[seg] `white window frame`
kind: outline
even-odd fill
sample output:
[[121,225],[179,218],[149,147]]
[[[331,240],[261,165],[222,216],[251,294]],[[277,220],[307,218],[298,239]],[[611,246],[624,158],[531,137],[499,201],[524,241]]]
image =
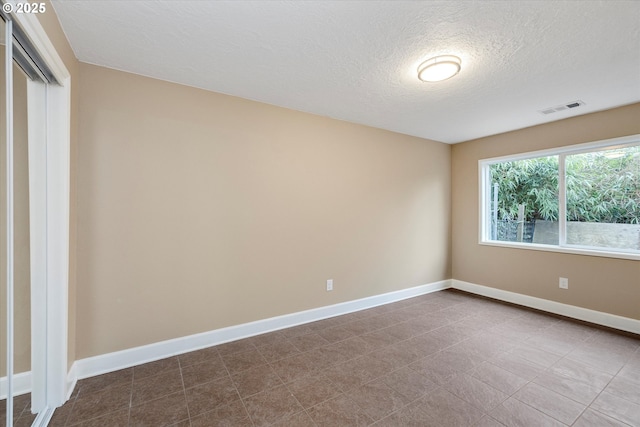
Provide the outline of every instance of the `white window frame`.
[[[640,134],[562,147],[478,160],[479,186],[479,244],[482,245],[574,254],[636,260],[640,260],[640,253],[629,250],[581,246],[566,243],[566,211],[565,188],[565,156],[605,149],[618,149],[626,146],[640,143]],[[558,156],[559,164],[559,245],[553,245],[533,243],[510,242],[491,240],[490,235],[490,220],[491,184],[490,180],[489,167],[494,164],[510,161],[515,161],[548,156]]]

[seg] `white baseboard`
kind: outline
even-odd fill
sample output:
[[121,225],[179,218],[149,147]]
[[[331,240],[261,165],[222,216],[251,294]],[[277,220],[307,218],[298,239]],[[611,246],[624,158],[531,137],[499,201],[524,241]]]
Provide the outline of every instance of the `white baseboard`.
[[640,334],[640,320],[633,319],[593,310],[521,294],[453,279],[451,281],[451,287],[457,289],[471,293],[544,311],[565,316],[576,319],[633,333]]
[[[25,394],[31,392],[32,383],[31,382],[31,371],[15,374],[14,373],[13,380],[13,386],[14,396]],[[7,399],[7,377],[2,377],[0,380],[0,399]]]
[[445,280],[437,282],[337,304],[275,317],[187,336],[78,360],[73,365],[69,373],[68,382],[69,386],[74,385],[76,380],[90,377],[200,349],[277,330],[345,314],[437,291],[451,287],[450,280]]

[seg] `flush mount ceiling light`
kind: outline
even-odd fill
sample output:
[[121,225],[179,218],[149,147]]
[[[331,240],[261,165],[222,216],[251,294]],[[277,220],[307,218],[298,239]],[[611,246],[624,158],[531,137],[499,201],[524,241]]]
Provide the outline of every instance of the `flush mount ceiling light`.
[[427,60],[420,64],[418,68],[418,78],[423,81],[428,82],[436,82],[448,79],[456,75],[461,70],[461,59],[456,56],[450,55],[444,55],[442,56],[438,56]]

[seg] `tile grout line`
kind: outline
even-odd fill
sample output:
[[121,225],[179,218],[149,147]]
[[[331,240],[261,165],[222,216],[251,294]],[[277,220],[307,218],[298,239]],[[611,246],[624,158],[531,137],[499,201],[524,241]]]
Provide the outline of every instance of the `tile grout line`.
[[133,406],[133,395],[135,379],[135,367],[132,368],[131,379],[131,385],[129,401],[128,412],[127,421],[127,425],[131,425],[131,414]]
[[[595,411],[604,415],[608,417],[613,418],[622,423],[628,425],[627,423],[610,414],[606,414],[590,406],[605,392],[607,388],[611,383],[623,369],[632,357],[629,358],[618,370],[611,378],[607,383],[594,398],[584,410],[589,409]],[[630,401],[623,397],[618,397],[628,402],[635,403]],[[613,395],[617,397],[617,395]],[[589,366],[591,365],[586,364]],[[597,368],[592,368],[595,369]]]
[[183,374],[182,371],[182,364],[179,357],[176,356],[177,361],[178,365],[178,369],[179,369],[183,395],[185,399],[185,405],[187,409],[187,419],[189,423],[190,427],[192,423],[191,417],[190,410],[187,398],[186,391]]
[[68,424],[69,419],[75,408],[75,407],[77,400],[78,395],[76,395],[71,406],[71,408],[64,421],[63,426],[66,427]]
[[[304,412],[311,421],[314,424],[312,425],[317,427],[317,425],[315,421],[308,412],[306,408],[302,404],[291,390],[288,385],[292,383],[295,381],[293,381],[288,383],[283,383],[285,387],[290,394],[298,403],[302,409],[303,410],[297,413],[299,413]],[[292,416],[294,415],[296,414],[292,414]]]
[[[584,407],[576,417],[576,418],[571,425],[575,424],[588,409],[601,413],[603,413],[591,407],[591,406],[602,393],[604,393],[609,384],[613,381],[628,362],[628,359],[618,370],[616,374],[612,375],[608,381],[590,402],[591,403],[586,404],[577,401],[570,397],[556,391],[550,390],[552,392],[559,394],[565,398],[570,400]],[[528,403],[517,398],[514,395],[528,385],[533,383],[543,388],[548,390],[547,388],[534,382],[534,380],[541,375],[537,375],[531,380],[530,380],[524,385],[510,396],[529,407],[550,417],[563,424],[565,424],[553,416],[542,411],[532,406]],[[576,362],[567,357],[579,346],[575,345],[570,351],[563,355],[560,355],[556,353],[547,352],[561,357],[555,363],[544,369],[543,373],[550,373],[551,368],[563,361],[575,363]],[[611,375],[587,363],[578,362],[594,370],[607,375]],[[592,336],[581,341],[580,342],[581,344],[587,342]],[[614,417],[612,417],[624,424],[624,422]],[[575,379],[568,377],[575,381],[582,382]],[[611,416],[606,414],[602,414],[606,416]],[[559,375],[563,377],[565,375]]]
[[[228,375],[230,380],[233,385],[236,392],[250,421],[252,426],[256,426],[252,416],[248,409],[243,397],[240,393],[226,364],[221,354],[218,351],[218,355],[223,363],[224,368]],[[255,350],[258,349],[252,344]]]

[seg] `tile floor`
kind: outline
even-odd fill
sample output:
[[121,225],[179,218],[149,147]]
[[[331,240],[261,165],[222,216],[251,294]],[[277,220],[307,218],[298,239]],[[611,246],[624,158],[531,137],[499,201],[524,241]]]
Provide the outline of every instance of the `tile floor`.
[[[14,397],[14,403],[13,407],[14,417],[14,427],[27,427],[31,426],[37,415],[31,414],[30,407],[30,394],[23,395]],[[0,426],[6,426],[6,400],[0,400]]]
[[71,401],[56,411],[50,426],[332,426],[576,426],[640,426],[640,338],[455,291],[446,290],[379,307],[237,341],[79,381]]

